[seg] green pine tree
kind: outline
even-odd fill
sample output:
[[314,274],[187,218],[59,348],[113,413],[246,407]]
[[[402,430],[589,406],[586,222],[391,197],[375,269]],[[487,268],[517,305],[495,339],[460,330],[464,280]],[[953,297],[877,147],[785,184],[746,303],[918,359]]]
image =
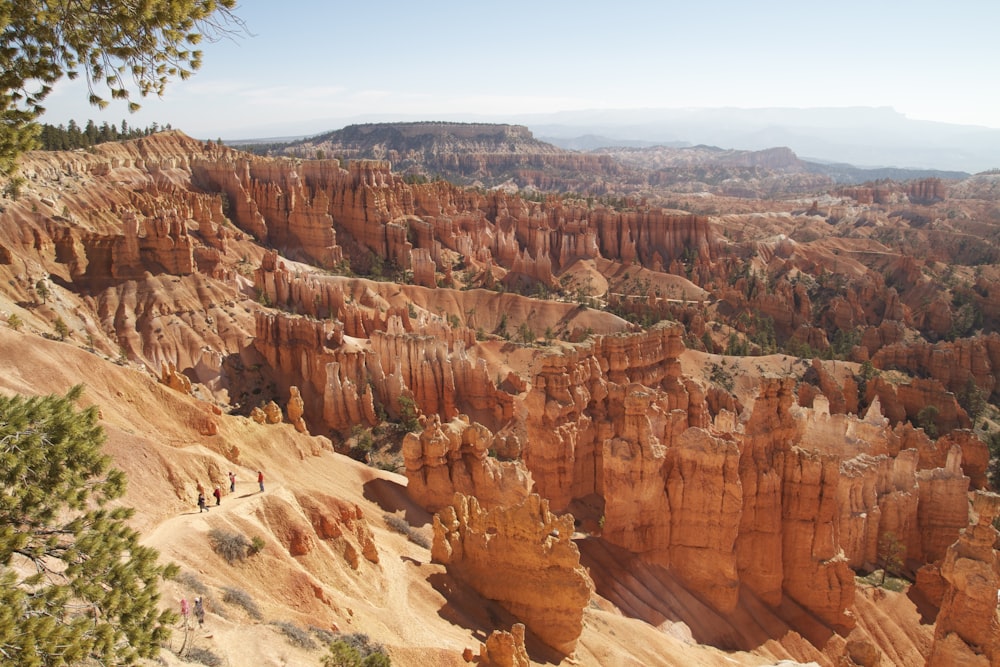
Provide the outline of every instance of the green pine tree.
[[77,410],[74,405],[84,388],[77,385],[64,396],[0,397],[0,543],[0,663],[27,666],[70,665],[93,659],[103,664],[128,664],[157,654],[176,617],[171,611],[158,611],[158,580],[176,574],[176,567],[157,565],[158,552],[139,544],[138,534],[127,525],[132,509],[107,505],[124,494],[125,474],[110,467],[110,459],[100,453],[105,434],[97,422],[97,407]]

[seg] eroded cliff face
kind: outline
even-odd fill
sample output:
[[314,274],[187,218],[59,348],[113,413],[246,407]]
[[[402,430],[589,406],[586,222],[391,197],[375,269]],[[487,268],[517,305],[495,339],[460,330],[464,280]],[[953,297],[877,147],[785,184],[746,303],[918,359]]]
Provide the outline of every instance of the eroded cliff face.
[[448,567],[449,573],[470,584],[485,597],[498,602],[526,625],[540,640],[566,655],[572,654],[582,629],[583,613],[593,591],[593,584],[579,563],[579,550],[572,540],[573,518],[569,515],[556,516],[550,512],[548,502],[533,493],[520,504],[488,510],[481,507],[475,497],[456,495],[452,505],[435,515],[432,558]]
[[991,493],[977,492],[973,499],[973,524],[963,529],[960,537],[948,550],[941,567],[941,574],[946,582],[945,595],[936,621],[934,646],[926,665],[933,667],[948,665],[979,665],[994,667],[1000,663],[1000,621],[997,614],[997,596],[1000,589],[1000,559],[995,548],[999,533],[993,526],[993,519],[1000,514],[1000,496]]
[[402,446],[408,484],[407,493],[422,506],[431,511],[438,511],[451,504],[456,493],[475,497],[484,508],[518,505],[527,497],[531,488],[530,474],[514,461],[501,462],[489,455],[497,450],[494,435],[480,423],[473,423],[463,414],[443,425],[436,415],[426,419],[421,433],[408,433],[404,438]]
[[587,347],[546,357],[525,399],[529,415],[524,460],[540,493],[561,509],[597,504],[603,509],[601,537],[670,570],[720,612],[733,611],[742,585],[776,607],[786,595],[832,627],[845,632],[853,626],[854,571],[877,568],[880,537],[891,532],[919,563],[943,557],[942,543],[957,536],[966,513],[964,497],[970,483],[961,466],[962,447],[953,446],[946,462],[927,455],[924,469],[919,469],[920,452],[933,449],[926,436],[890,425],[875,400],[865,418],[829,412],[828,399],[818,396],[812,409],[797,406],[793,379],[764,379],[754,384],[752,399],[738,416],[723,409],[713,415],[695,381],[681,378],[677,358],[682,350],[675,327],[661,326],[640,334],[604,337]]

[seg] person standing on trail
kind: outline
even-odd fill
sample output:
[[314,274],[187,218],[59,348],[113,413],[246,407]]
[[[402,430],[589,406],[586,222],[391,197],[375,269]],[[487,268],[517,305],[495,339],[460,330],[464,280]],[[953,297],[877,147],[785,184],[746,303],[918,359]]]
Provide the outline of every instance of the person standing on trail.
[[181,598],[180,603],[181,613],[185,627],[187,627],[188,621],[189,611],[189,607],[188,602],[185,598]]
[[201,597],[196,597],[194,600],[194,614],[198,622],[199,627],[203,627],[204,623],[204,617],[205,613]]
[[220,487],[216,486],[213,492],[213,496],[215,497],[216,502],[216,506],[219,506],[221,503],[221,492]]
[[235,474],[233,472],[229,472],[230,488],[230,492],[233,493],[235,492],[235,488],[236,478]]
[[208,507],[207,507],[204,493],[199,490],[197,503],[199,507],[199,513],[203,512],[208,511]]
[[264,491],[264,476],[262,471],[258,471],[258,481],[260,493]]

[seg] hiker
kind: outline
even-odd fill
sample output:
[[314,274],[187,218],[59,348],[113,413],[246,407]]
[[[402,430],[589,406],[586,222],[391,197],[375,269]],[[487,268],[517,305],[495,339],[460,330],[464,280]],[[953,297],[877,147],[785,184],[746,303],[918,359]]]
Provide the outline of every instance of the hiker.
[[198,622],[199,627],[203,627],[204,623],[204,609],[201,596],[194,599],[194,614]]
[[235,490],[236,477],[234,473],[230,471],[228,477],[229,475],[230,485],[230,492],[234,494]]
[[221,503],[221,492],[220,487],[216,486],[213,492],[213,496],[215,497],[216,502],[216,506],[219,506]]
[[199,507],[199,513],[204,512],[209,510],[206,504],[205,494],[201,491],[199,491],[197,503]]
[[262,471],[258,471],[258,481],[260,493],[264,491],[264,476]]
[[186,598],[182,598],[180,601],[181,614],[183,618],[185,626],[187,626],[188,617],[189,613],[189,606]]

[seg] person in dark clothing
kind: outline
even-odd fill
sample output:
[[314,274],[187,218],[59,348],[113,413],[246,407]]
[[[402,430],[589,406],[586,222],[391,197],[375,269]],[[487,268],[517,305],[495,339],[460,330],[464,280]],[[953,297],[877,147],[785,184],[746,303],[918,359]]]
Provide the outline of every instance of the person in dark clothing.
[[199,507],[199,513],[209,510],[206,504],[206,500],[205,496],[203,492],[199,491],[197,503]]
[[221,503],[221,491],[219,487],[218,486],[214,488],[213,495],[215,498],[216,502],[216,506],[220,505]]
[[235,488],[236,478],[235,474],[233,472],[229,472],[230,488],[230,492],[233,493],[235,492]]
[[194,601],[194,614],[198,622],[199,627],[203,627],[204,623],[204,619],[205,613],[201,597],[196,597]]

